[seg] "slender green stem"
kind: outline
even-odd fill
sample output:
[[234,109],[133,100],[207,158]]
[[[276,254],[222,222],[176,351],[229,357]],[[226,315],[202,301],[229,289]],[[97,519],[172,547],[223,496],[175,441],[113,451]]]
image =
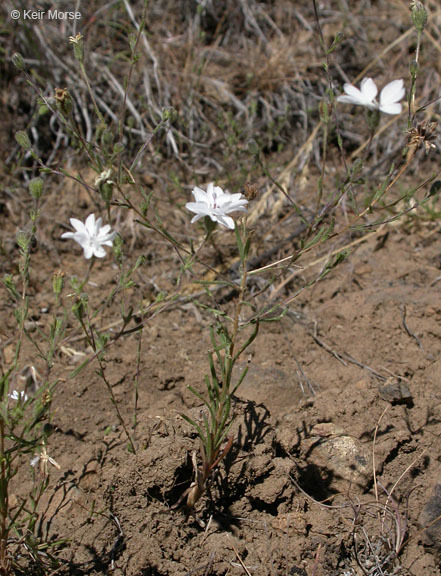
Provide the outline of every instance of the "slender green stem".
[[102,360],[98,358],[99,366],[99,375],[105,384],[108,390],[111,400],[116,412],[119,421],[123,429],[129,443],[130,449],[133,453],[137,453],[136,452],[135,446],[131,435],[127,427],[120,411],[118,403],[114,394],[112,386],[108,380],[105,373],[105,368]]
[[0,574],[8,575],[9,569],[8,571],[7,551],[8,529],[7,525],[8,507],[8,483],[6,466],[5,447],[5,432],[3,419],[0,419],[0,455],[1,461],[0,480],[1,484],[0,505],[1,516],[0,519]]
[[90,96],[96,113],[99,119],[104,126],[106,125],[106,124],[105,120],[99,109],[94,96],[87,74],[85,67],[83,62],[81,60],[80,64],[80,68]]

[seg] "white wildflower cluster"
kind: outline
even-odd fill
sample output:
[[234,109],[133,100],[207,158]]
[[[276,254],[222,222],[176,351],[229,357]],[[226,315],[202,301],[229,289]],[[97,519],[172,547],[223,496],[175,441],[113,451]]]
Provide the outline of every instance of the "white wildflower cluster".
[[[195,214],[191,221],[193,223],[204,217],[209,217],[212,221],[216,222],[229,229],[234,229],[234,220],[229,214],[233,212],[245,212],[248,201],[241,193],[231,194],[210,182],[206,192],[199,187],[195,187],[192,191],[195,201],[186,204],[186,208]],[[93,256],[100,258],[105,257],[106,253],[104,246],[112,246],[117,232],[111,232],[110,225],[102,225],[102,218],[95,219],[95,214],[89,214],[84,223],[74,217],[69,220],[76,232],[64,232],[61,237],[65,239],[74,239],[83,249],[85,259],[89,259]]]

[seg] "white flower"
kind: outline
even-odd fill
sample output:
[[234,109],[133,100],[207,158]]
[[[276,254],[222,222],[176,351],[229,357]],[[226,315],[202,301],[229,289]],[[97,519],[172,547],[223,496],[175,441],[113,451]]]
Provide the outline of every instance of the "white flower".
[[25,402],[28,400],[28,396],[24,391],[20,391],[14,390],[12,392],[8,394],[8,397],[12,399],[12,400]]
[[212,183],[208,184],[206,192],[197,186],[192,191],[196,202],[190,202],[186,204],[186,208],[196,214],[190,222],[193,223],[206,216],[210,217],[212,221],[217,222],[223,226],[230,229],[234,229],[234,220],[228,214],[236,211],[245,212],[248,201],[243,197],[241,193],[232,194],[225,192],[220,188]]
[[376,98],[378,89],[374,81],[370,78],[366,78],[362,80],[359,89],[352,85],[347,83],[344,84],[344,90],[345,94],[338,97],[337,100],[339,102],[364,106],[372,110],[378,109],[382,112],[389,114],[400,114],[402,107],[400,100],[404,97],[405,91],[403,79],[393,81],[387,84],[381,91],[378,104]]
[[70,222],[76,231],[63,233],[61,237],[64,238],[72,239],[79,243],[83,249],[85,258],[89,259],[93,256],[100,258],[105,257],[106,252],[103,246],[112,246],[114,237],[116,236],[116,232],[110,232],[110,225],[102,226],[102,218],[95,219],[95,214],[90,214],[87,218],[84,224],[79,220],[74,218],[70,218]]

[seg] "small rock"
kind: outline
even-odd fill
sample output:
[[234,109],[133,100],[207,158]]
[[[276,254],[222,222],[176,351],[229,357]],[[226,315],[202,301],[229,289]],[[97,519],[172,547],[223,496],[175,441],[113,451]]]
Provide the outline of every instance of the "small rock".
[[343,492],[347,489],[347,482],[352,483],[365,487],[370,483],[373,475],[372,464],[372,458],[370,450],[356,438],[350,436],[340,427],[332,423],[319,423],[311,429],[312,436],[303,444],[303,450],[307,449],[308,461],[320,469],[331,471],[333,476],[332,485],[334,489]]
[[394,405],[397,404],[405,404],[410,407],[413,406],[413,399],[409,389],[406,383],[398,381],[391,378],[386,381],[385,385],[380,387],[379,390],[380,397]]
[[37,327],[37,323],[35,321],[31,320],[25,320],[24,324],[24,328],[28,333],[32,333],[36,331]]

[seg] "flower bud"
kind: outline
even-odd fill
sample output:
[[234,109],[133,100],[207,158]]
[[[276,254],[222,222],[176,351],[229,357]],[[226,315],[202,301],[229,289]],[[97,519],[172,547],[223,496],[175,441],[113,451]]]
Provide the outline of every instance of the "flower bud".
[[82,293],[76,300],[72,306],[72,311],[75,317],[80,321],[83,319],[87,311],[88,303],[88,298],[87,294]]
[[17,53],[14,53],[12,57],[12,61],[15,67],[19,70],[24,70],[25,66],[23,57],[20,53],[16,52]]
[[164,122],[168,121],[172,122],[176,119],[177,115],[177,112],[175,108],[171,106],[167,106],[167,107],[162,108],[162,113],[161,120]]
[[60,295],[62,291],[64,282],[64,273],[61,271],[55,271],[53,275],[52,283],[53,287],[53,291],[56,296]]
[[249,141],[248,139],[248,149],[249,153],[255,156],[257,156],[258,155],[260,150],[258,145],[256,141],[254,139],[250,139]]
[[96,177],[95,182],[95,186],[97,186],[102,198],[106,203],[106,205],[110,203],[113,195],[113,191],[114,183],[111,179],[112,175],[112,168],[102,171],[99,176]]
[[116,260],[119,265],[122,265],[123,257],[122,247],[123,241],[122,243],[122,239],[119,235],[117,236],[116,236],[113,242],[113,252]]
[[423,3],[417,0],[413,0],[411,4],[411,17],[414,25],[417,32],[422,33],[425,27],[428,18],[427,11]]
[[35,178],[29,182],[29,190],[32,197],[37,200],[41,197],[43,189],[43,180],[40,178]]
[[22,148],[26,150],[30,150],[31,148],[31,143],[29,137],[25,131],[19,131],[15,133],[15,138],[17,142]]
[[80,33],[75,36],[76,37],[71,36],[68,41],[73,44],[75,58],[80,62],[83,62],[84,54],[83,41],[83,37],[81,33]]
[[19,230],[17,233],[16,240],[18,245],[22,252],[22,253],[26,253],[29,247],[30,241],[30,239],[28,235],[25,231]]

